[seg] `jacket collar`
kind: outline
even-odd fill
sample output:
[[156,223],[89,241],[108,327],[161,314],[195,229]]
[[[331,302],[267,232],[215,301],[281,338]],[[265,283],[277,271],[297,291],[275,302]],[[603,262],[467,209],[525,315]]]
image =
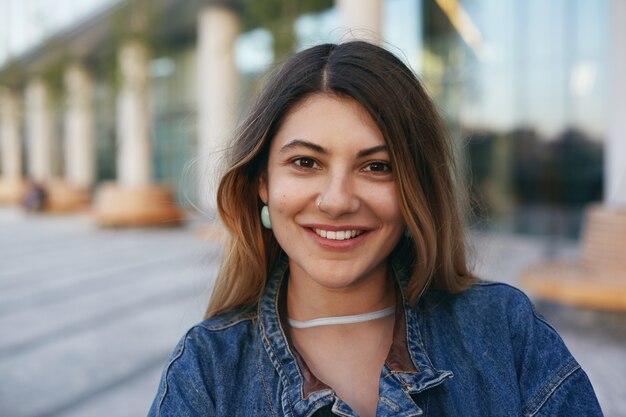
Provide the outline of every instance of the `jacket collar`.
[[[285,303],[278,300],[285,300],[286,283],[288,272],[288,259],[284,255],[279,261],[269,277],[258,307],[259,320],[258,324],[264,347],[280,378],[284,389],[281,394],[283,411],[286,416],[309,416],[319,408],[333,404],[338,410],[344,407],[341,401],[337,401],[332,389],[315,377],[294,347],[287,332]],[[384,390],[391,398],[385,398],[395,407],[396,415],[420,415],[419,409],[415,412],[415,404],[409,399],[411,394],[416,394],[441,383],[453,374],[449,371],[441,371],[434,368],[425,351],[418,325],[417,313],[410,305],[404,294],[406,278],[402,271],[393,268],[397,281],[397,296],[393,342],[383,369],[383,377],[380,383],[397,385]],[[403,413],[396,409],[407,411]]]

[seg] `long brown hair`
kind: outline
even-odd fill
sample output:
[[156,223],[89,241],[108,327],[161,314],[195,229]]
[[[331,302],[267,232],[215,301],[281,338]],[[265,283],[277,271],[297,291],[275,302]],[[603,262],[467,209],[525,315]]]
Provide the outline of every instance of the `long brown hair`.
[[391,256],[401,260],[410,272],[411,278],[407,287],[407,294],[412,301],[429,285],[451,292],[458,292],[469,286],[474,279],[467,268],[463,227],[459,204],[461,188],[457,186],[456,167],[453,149],[435,107],[412,71],[391,53],[380,47],[361,41],[339,44],[325,44],[312,47],[289,57],[272,76],[250,113],[239,129],[229,150],[228,167],[218,187],[217,204],[220,217],[228,233],[219,273],[206,313],[206,318],[232,308],[257,302],[263,290],[268,273],[272,270],[282,251],[271,231],[262,228],[258,217],[262,204],[258,195],[259,178],[264,172],[271,141],[289,110],[306,97],[319,92],[354,99],[368,111],[383,135],[389,150],[400,206],[411,237],[401,239]]

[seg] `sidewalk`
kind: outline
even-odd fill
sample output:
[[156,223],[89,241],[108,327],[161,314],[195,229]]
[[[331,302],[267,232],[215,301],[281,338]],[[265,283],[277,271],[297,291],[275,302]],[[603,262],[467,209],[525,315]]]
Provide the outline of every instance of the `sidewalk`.
[[[145,415],[154,396],[165,359],[185,330],[202,318],[217,265],[218,246],[199,237],[192,228],[121,230],[98,229],[84,216],[52,217],[26,216],[14,209],[0,208],[0,370],[5,384],[0,385],[0,416],[113,416],[120,417]],[[538,308],[559,330],[571,350],[590,376],[606,415],[610,417],[626,416],[626,315],[591,312],[539,303]],[[515,237],[476,234],[473,239],[478,256],[476,269],[483,278],[515,283],[518,271],[544,257],[549,252],[570,257],[575,255],[577,247],[568,241],[546,247],[546,242]]]

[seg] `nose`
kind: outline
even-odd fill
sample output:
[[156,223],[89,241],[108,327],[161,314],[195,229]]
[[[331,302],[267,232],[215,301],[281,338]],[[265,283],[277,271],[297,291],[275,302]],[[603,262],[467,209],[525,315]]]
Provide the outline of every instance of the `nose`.
[[320,210],[332,218],[337,218],[343,215],[356,212],[360,206],[360,200],[355,192],[353,182],[349,175],[343,174],[335,174],[330,176],[327,182],[317,198],[316,204]]

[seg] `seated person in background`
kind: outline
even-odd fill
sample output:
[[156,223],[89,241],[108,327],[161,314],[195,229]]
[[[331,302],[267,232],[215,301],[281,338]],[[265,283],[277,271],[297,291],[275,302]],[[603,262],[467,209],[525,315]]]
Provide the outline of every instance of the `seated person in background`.
[[27,185],[23,200],[22,201],[22,205],[26,210],[30,212],[34,212],[43,211],[46,202],[47,194],[45,188],[33,181],[29,181]]

